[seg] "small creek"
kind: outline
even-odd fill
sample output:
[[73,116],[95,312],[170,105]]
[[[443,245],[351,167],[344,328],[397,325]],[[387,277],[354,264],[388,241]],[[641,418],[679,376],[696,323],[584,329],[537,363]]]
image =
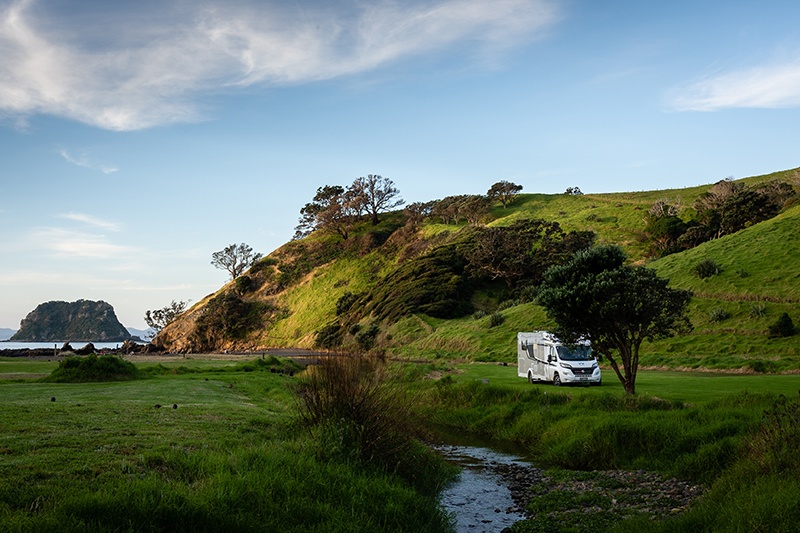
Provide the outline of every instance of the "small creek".
[[461,467],[462,471],[457,480],[445,489],[441,495],[440,502],[443,509],[454,517],[455,529],[457,533],[468,532],[499,532],[526,517],[513,501],[511,491],[498,471],[498,467],[505,465],[529,465],[520,457],[479,446],[461,445],[438,445],[433,447],[448,460]]

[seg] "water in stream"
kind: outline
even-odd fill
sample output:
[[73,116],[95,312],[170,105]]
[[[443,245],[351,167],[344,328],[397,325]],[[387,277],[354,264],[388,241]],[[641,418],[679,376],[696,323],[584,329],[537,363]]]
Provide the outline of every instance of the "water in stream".
[[502,478],[496,471],[497,465],[518,464],[526,464],[521,458],[482,447],[445,445],[436,447],[448,460],[462,467],[462,471],[458,479],[442,493],[440,502],[444,510],[453,516],[457,533],[468,532],[499,532],[525,517],[516,507],[509,489]]

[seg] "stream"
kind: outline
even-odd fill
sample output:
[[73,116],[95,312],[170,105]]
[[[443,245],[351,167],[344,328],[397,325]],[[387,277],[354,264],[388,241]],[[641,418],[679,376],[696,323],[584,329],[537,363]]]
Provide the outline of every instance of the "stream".
[[462,471],[458,478],[441,493],[440,502],[443,509],[454,518],[455,531],[459,533],[466,532],[499,532],[526,517],[513,501],[511,491],[498,470],[507,466],[530,466],[520,457],[477,446],[451,445],[439,445],[434,448],[449,461],[461,467]]

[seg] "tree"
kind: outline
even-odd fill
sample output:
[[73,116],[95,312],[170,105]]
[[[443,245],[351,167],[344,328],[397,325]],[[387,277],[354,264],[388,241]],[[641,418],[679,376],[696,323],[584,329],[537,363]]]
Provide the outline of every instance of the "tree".
[[155,329],[156,334],[168,325],[181,313],[187,308],[187,301],[178,301],[172,300],[171,304],[156,310],[147,310],[144,317],[145,322],[149,328]]
[[690,291],[668,288],[668,280],[658,277],[652,269],[624,265],[625,255],[618,246],[600,246],[577,253],[568,264],[553,267],[546,273],[537,299],[557,325],[553,333],[565,343],[574,343],[581,339],[590,340],[593,348],[600,356],[606,358],[629,395],[635,394],[635,383],[638,370],[640,345],[646,339],[664,338],[692,329],[687,314],[687,308],[692,295]]
[[366,178],[360,177],[355,180],[349,189],[354,200],[359,203],[370,216],[373,225],[379,224],[379,214],[403,205],[404,201],[398,196],[399,192],[392,181],[379,175],[375,175],[369,174]]
[[343,187],[336,185],[333,186],[327,185],[318,188],[313,200],[305,205],[300,212],[301,214],[294,238],[298,239],[308,235],[321,226],[322,214],[338,201],[345,191]]
[[507,208],[508,204],[512,202],[517,195],[523,188],[523,186],[504,180],[501,180],[491,186],[487,193],[488,198],[492,200],[497,199],[501,202],[503,208]]
[[239,244],[232,244],[228,246],[223,250],[213,253],[211,264],[217,268],[227,270],[231,276],[231,279],[234,280],[262,257],[260,253],[253,253],[253,248],[244,243]]
[[574,253],[593,244],[595,235],[591,232],[575,232],[565,233],[558,223],[537,219],[518,221],[508,227],[485,227],[478,230],[473,240],[475,245],[466,253],[471,269],[492,279],[503,279],[511,290],[522,281],[539,285],[545,272],[551,266],[564,263],[570,259]]

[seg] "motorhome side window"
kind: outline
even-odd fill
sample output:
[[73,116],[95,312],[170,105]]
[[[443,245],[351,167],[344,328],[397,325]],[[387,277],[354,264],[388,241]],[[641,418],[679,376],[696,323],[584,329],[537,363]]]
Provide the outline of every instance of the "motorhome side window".
[[535,358],[541,361],[545,361],[545,346],[539,344],[535,344],[537,345],[534,345],[535,353]]

